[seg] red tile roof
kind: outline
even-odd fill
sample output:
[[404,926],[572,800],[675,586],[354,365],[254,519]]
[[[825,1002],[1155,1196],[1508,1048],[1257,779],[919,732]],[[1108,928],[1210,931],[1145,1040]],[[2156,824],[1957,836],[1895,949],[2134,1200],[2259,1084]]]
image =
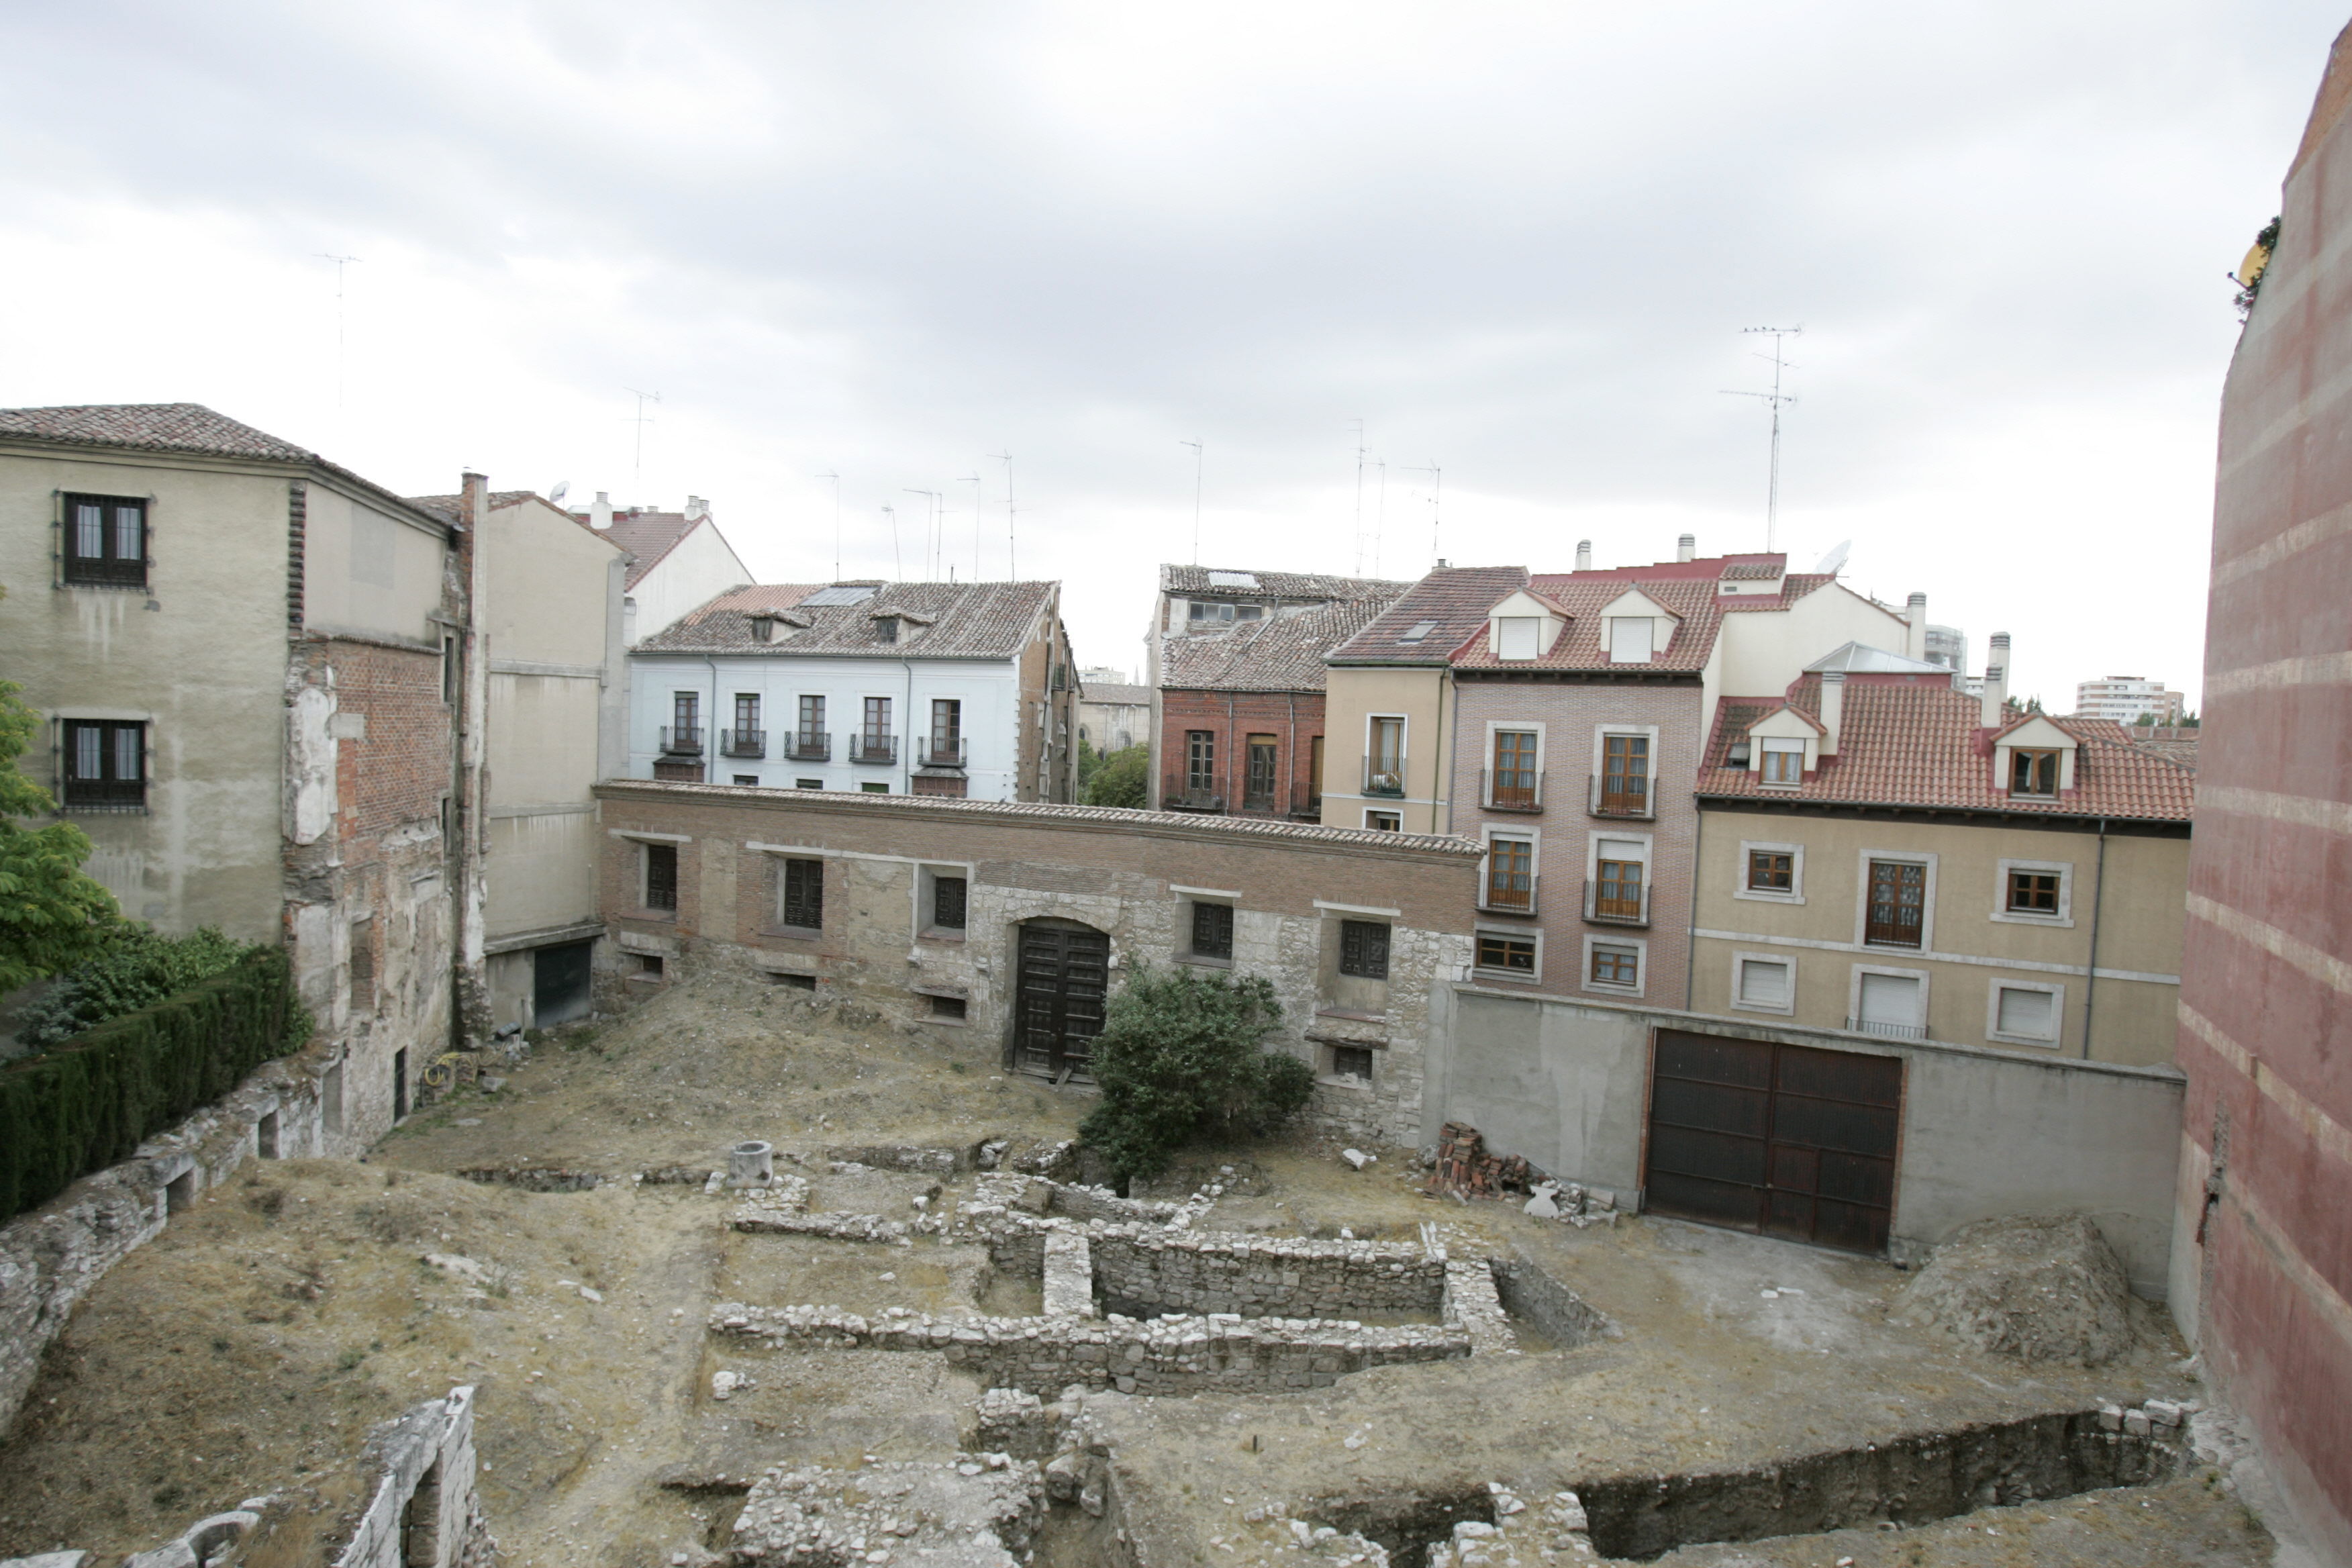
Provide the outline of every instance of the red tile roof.
[[[1412,585],[1363,629],[1330,651],[1328,662],[1337,665],[1445,665],[1457,648],[1474,634],[1482,634],[1491,607],[1511,593],[1529,584],[1524,566],[1436,569]],[[1424,621],[1433,624],[1425,636],[1413,642],[1400,641],[1400,637]]]
[[1337,602],[1294,614],[1275,616],[1217,631],[1172,635],[1165,645],[1160,685],[1164,689],[1271,691],[1323,691],[1327,682],[1326,655],[1353,637],[1404,593],[1403,585],[1391,585],[1389,596]]
[[1808,675],[1785,698],[1722,698],[1696,791],[1700,797],[1989,811],[2054,816],[2189,821],[2193,803],[2195,770],[2131,742],[2124,726],[2105,721],[2045,716],[2077,741],[2075,788],[2053,801],[2020,798],[1994,789],[1990,743],[1979,731],[1980,700],[1943,683],[1910,683],[1912,678],[1849,677],[1843,695],[1838,751],[1801,785],[1766,788],[1753,771],[1726,765],[1725,753],[1756,721],[1787,703],[1811,717],[1819,712],[1820,681]]
[[[1160,568],[1161,592],[1192,595],[1268,599],[1330,600],[1391,599],[1412,585],[1408,583],[1316,574],[1301,574],[1240,568],[1215,568],[1185,564],[1163,563]],[[1213,581],[1215,576],[1252,578],[1256,586]]]

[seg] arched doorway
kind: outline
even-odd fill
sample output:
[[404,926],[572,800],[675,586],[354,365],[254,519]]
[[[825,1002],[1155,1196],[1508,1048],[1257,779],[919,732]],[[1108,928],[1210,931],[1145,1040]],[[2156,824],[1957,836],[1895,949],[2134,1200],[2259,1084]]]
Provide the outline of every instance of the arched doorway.
[[1019,929],[1016,1002],[1013,1027],[1013,1065],[1017,1070],[1056,1079],[1085,1075],[1095,1038],[1103,1029],[1108,973],[1109,939],[1105,932],[1072,921],[1046,917],[1024,923]]

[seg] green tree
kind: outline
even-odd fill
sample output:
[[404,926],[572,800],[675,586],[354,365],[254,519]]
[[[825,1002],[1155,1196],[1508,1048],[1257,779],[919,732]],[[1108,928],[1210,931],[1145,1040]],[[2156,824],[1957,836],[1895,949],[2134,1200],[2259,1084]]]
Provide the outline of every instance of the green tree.
[[1149,793],[1150,748],[1136,746],[1107,754],[1099,763],[1083,794],[1084,805],[1139,808],[1147,804]]
[[47,815],[56,809],[52,796],[19,770],[17,762],[39,729],[40,717],[17,699],[18,685],[0,680],[0,994],[74,966],[98,954],[123,927],[111,893],[79,869],[93,849],[88,837],[70,822],[58,822],[34,828],[17,819]]
[[1088,738],[1082,733],[1079,737],[1076,762],[1076,779],[1079,801],[1086,800],[1087,788],[1104,761],[1104,754],[1092,747]]
[[55,986],[23,1010],[17,1032],[20,1042],[37,1050],[65,1043],[98,1024],[165,1000],[235,966],[257,949],[208,927],[174,940],[146,928],[124,926],[100,955],[67,972]]
[[1089,1067],[1102,1097],[1080,1127],[1083,1142],[1104,1153],[1119,1185],[1163,1172],[1175,1150],[1190,1142],[1256,1137],[1276,1129],[1305,1107],[1313,1090],[1313,1071],[1297,1058],[1262,1049],[1263,1037],[1281,1020],[1280,1004],[1265,978],[1138,966],[1109,1005],[1104,1030],[1095,1042]]

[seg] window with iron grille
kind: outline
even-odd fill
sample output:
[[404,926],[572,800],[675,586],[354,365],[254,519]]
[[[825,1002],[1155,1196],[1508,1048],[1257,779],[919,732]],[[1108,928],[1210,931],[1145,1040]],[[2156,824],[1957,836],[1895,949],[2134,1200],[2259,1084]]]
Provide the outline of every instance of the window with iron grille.
[[2014,795],[2054,797],[2059,794],[2060,752],[2054,750],[2014,749],[2011,756],[2011,793]]
[[1233,954],[1234,910],[1230,905],[1205,901],[1196,901],[1192,904],[1192,938],[1191,951],[1193,956],[1231,961]]
[[1386,923],[1344,919],[1340,923],[1339,973],[1344,976],[1385,980],[1389,974],[1391,929]]
[[141,588],[147,584],[145,500],[68,493],[64,499],[63,580],[68,584]]
[[1532,937],[1520,937],[1498,933],[1482,932],[1477,935],[1475,962],[1478,968],[1515,974],[1533,975],[1536,972],[1537,943]]
[[1638,920],[1643,917],[1643,864],[1637,859],[1597,858],[1594,894],[1594,915],[1606,919]]
[[1203,794],[1213,793],[1214,786],[1214,735],[1212,731],[1187,731],[1187,761],[1186,787],[1189,792]]
[[64,723],[64,753],[63,805],[68,810],[136,812],[145,807],[144,722],[68,720]]
[[967,878],[953,876],[938,876],[933,879],[933,926],[940,928],[963,930],[967,921]]
[[1612,734],[1603,736],[1603,768],[1601,795],[1601,810],[1610,814],[1640,815],[1647,811],[1650,757],[1647,736]]
[[1636,949],[1595,943],[1592,948],[1590,981],[1592,984],[1632,987],[1638,985],[1639,953]]
[[645,907],[651,910],[675,911],[677,907],[677,850],[673,844],[645,844],[642,847]]
[[2011,912],[2053,916],[2060,912],[2061,875],[2055,872],[2020,871],[2012,870],[2008,875],[2007,910]]
[[1914,948],[1921,947],[1924,923],[1926,867],[1918,863],[1873,860],[1870,864],[1870,884],[1864,938],[1869,944]]
[[1496,837],[1488,841],[1486,901],[1489,908],[1514,910],[1532,910],[1534,903],[1534,846],[1529,839]]
[[1368,1047],[1333,1046],[1332,1049],[1332,1076],[1350,1079],[1369,1083],[1372,1076],[1374,1050]]
[[1788,893],[1793,891],[1794,857],[1791,852],[1751,850],[1748,855],[1748,889],[1752,891]]
[[1246,801],[1253,805],[1267,805],[1273,802],[1276,784],[1278,747],[1276,737],[1270,734],[1251,734],[1246,739]]
[[1532,731],[1499,730],[1494,732],[1491,804],[1499,806],[1532,806],[1537,801],[1537,733]]
[[822,930],[824,896],[824,861],[816,859],[786,858],[782,866],[781,898],[781,923],[787,927],[812,930]]

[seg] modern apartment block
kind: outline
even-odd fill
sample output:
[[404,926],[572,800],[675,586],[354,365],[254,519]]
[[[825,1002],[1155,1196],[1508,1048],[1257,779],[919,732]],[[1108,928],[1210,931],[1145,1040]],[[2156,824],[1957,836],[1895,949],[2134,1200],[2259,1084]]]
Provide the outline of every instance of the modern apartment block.
[[854,793],[912,794],[1003,801],[1070,801],[1075,788],[1076,679],[1055,583],[860,583],[744,587],[719,596],[632,651],[628,777]]
[[2185,693],[2166,689],[2162,682],[2132,676],[2112,676],[2105,679],[2081,682],[2076,686],[2075,716],[2129,725],[2144,721],[2159,726],[2179,725],[2185,710]]

